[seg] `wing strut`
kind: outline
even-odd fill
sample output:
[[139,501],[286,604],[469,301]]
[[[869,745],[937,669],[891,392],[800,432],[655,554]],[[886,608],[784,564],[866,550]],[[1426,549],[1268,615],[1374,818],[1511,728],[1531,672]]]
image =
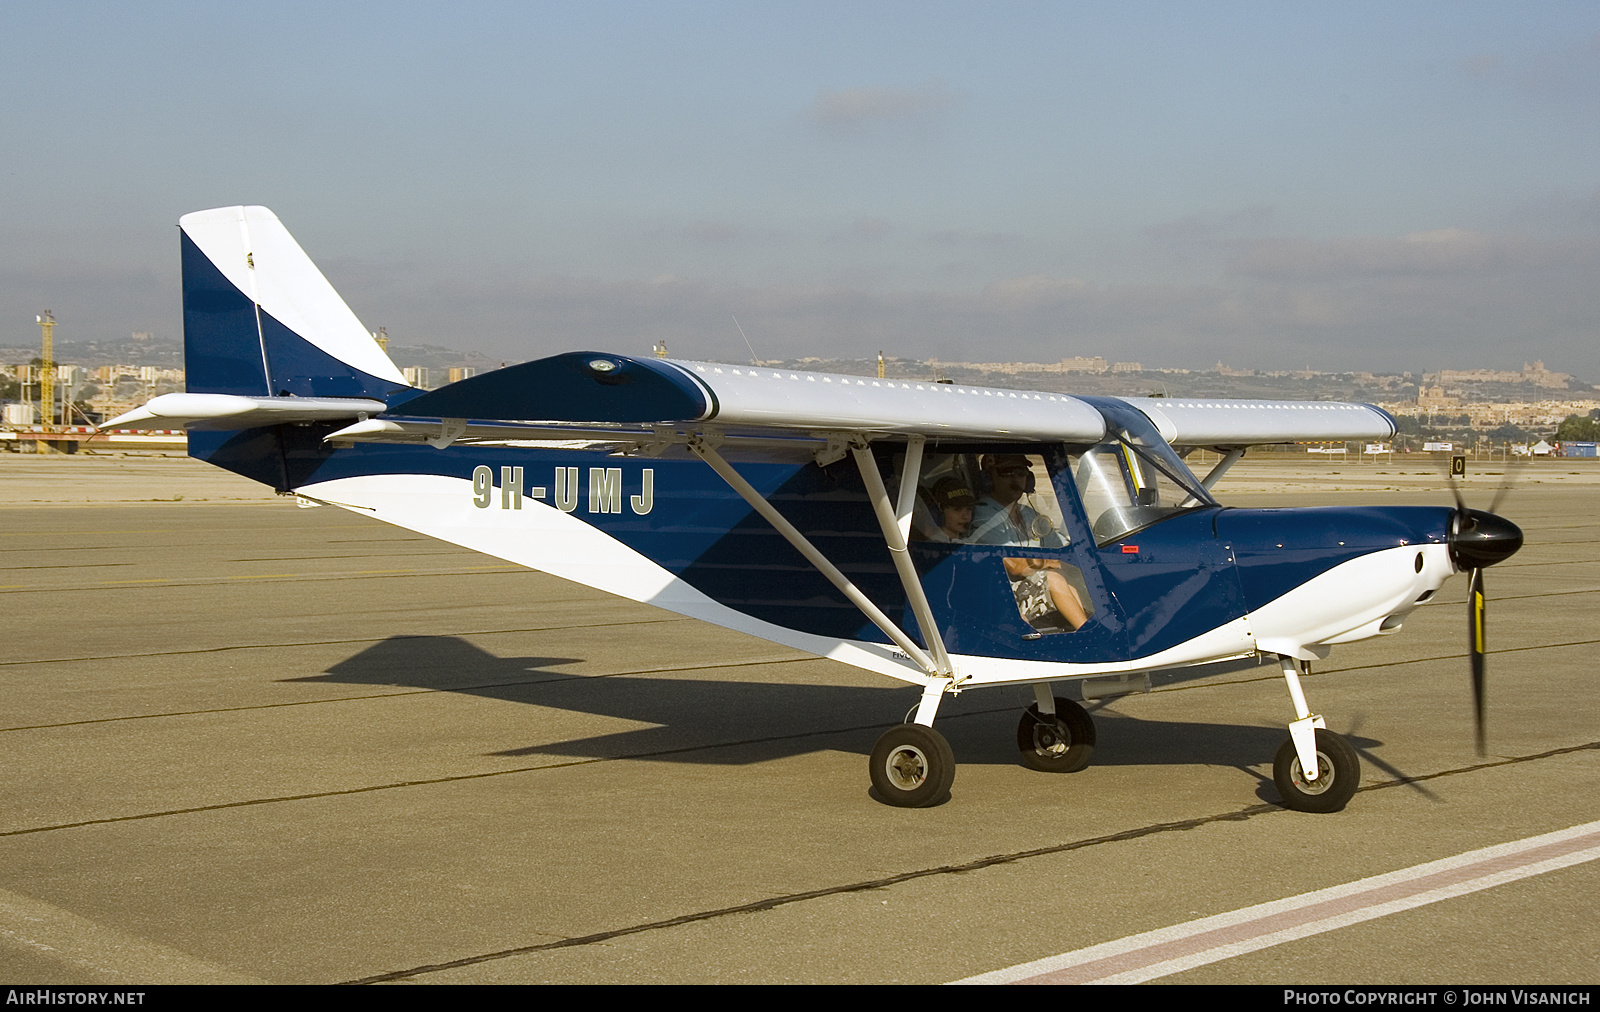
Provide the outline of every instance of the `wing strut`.
[[[688,448],[706,462],[732,488],[832,583],[899,648],[930,676],[948,677],[948,660],[943,670],[875,605],[796,528],[791,524],[734,469],[702,436],[697,434],[689,439]],[[943,654],[941,641],[938,651]]]
[[[1230,447],[1225,451],[1220,447],[1213,448],[1226,453],[1201,481],[1202,486],[1209,492],[1227,471],[1244,455],[1246,447]],[[1180,507],[1187,507],[1197,503],[1196,497],[1188,496],[1180,503]]]
[[875,459],[865,440],[852,441],[851,450],[862,476],[896,568],[926,643],[931,647],[937,675],[952,676],[952,668],[935,620],[910,556],[906,540],[925,438],[916,435],[909,440],[902,472],[897,512],[892,510],[884,483]]
[[1245,447],[1232,447],[1227,450],[1222,458],[1200,482],[1209,492],[1216,483],[1245,453]]

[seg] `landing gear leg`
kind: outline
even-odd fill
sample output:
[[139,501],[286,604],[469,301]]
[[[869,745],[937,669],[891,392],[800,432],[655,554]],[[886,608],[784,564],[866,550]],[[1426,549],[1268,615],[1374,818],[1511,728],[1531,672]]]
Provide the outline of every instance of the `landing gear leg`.
[[1289,726],[1290,737],[1279,749],[1274,762],[1274,781],[1285,806],[1293,810],[1322,813],[1339,811],[1347,804],[1359,786],[1360,768],[1355,752],[1339,735],[1327,730],[1322,716],[1310,714],[1299,679],[1300,665],[1296,659],[1280,655],[1280,662],[1297,717]]
[[930,679],[923,692],[914,722],[895,726],[881,736],[875,745],[869,760],[869,776],[879,799],[892,806],[912,808],[934,805],[948,794],[955,777],[955,760],[949,743],[932,725],[940,700],[949,684],[949,679]]

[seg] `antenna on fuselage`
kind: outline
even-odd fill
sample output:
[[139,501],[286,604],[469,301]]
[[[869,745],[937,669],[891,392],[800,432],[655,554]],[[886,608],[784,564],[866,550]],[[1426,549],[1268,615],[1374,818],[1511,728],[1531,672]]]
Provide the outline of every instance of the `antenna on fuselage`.
[[734,315],[730,314],[736,326],[750,351],[751,357],[751,364],[755,365],[759,364],[756,355],[748,338]]

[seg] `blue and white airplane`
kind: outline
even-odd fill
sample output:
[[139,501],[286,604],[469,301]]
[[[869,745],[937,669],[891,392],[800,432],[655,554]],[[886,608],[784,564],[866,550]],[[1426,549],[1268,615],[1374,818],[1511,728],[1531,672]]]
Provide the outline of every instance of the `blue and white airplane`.
[[[1091,760],[1096,728],[1078,701],[1146,690],[1151,672],[1233,659],[1277,657],[1295,714],[1273,770],[1286,806],[1316,812],[1340,810],[1359,786],[1358,758],[1307,704],[1299,676],[1335,645],[1391,634],[1455,572],[1471,571],[1469,646],[1482,743],[1483,569],[1517,551],[1523,534],[1500,516],[1464,507],[1229,509],[1210,489],[1249,446],[1293,441],[1390,438],[1395,420],[1363,404],[1089,397],[578,351],[503,368],[429,391],[413,388],[270,210],[239,206],[196,212],[180,219],[187,392],[163,395],[105,425],[188,429],[190,455],[312,502],[333,505],[588,586],[810,652],[922,687],[916,711],[877,741],[868,768],[878,798],[897,807],[929,806],[947,797],[957,768],[948,741],[932,726],[943,698],[968,689],[1022,683],[1036,692],[1016,731],[1023,764],[1046,773],[1081,770]],[[1196,447],[1221,451],[1221,461],[1202,479],[1183,460]]]

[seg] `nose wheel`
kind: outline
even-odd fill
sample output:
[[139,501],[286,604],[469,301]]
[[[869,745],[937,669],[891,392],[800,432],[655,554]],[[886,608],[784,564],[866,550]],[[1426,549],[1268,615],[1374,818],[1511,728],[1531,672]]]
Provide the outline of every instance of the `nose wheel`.
[[1314,780],[1309,778],[1298,756],[1293,739],[1286,740],[1277,753],[1274,763],[1274,781],[1286,807],[1299,811],[1321,813],[1335,812],[1344,808],[1359,786],[1360,770],[1356,753],[1339,735],[1324,729],[1315,729],[1315,746],[1317,775]]
[[1096,740],[1094,724],[1089,714],[1078,703],[1059,697],[1054,697],[1054,714],[1042,714],[1037,704],[1031,705],[1023,714],[1017,727],[1017,743],[1023,764],[1037,771],[1062,773],[1078,771],[1086,767],[1092,758]]
[[949,793],[955,774],[953,751],[944,736],[930,727],[913,723],[897,725],[880,737],[871,754],[869,769],[872,784],[881,800],[892,806],[910,808],[925,807],[936,803]]

